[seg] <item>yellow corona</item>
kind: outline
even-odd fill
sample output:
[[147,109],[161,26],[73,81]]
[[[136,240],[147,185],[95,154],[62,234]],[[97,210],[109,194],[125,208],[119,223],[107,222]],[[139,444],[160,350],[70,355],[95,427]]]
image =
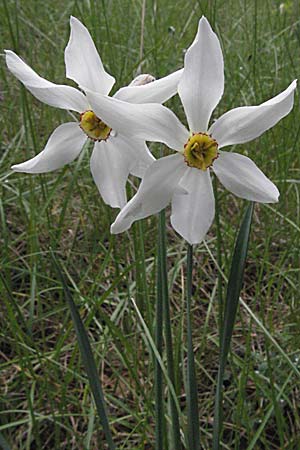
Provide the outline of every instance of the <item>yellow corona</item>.
[[107,125],[99,118],[98,118],[93,111],[89,110],[80,115],[80,127],[91,140],[98,141],[105,140],[110,136],[111,128]]
[[205,171],[212,165],[214,160],[218,157],[218,145],[216,141],[209,135],[205,133],[196,133],[191,136],[187,142],[184,147],[184,158],[187,165]]

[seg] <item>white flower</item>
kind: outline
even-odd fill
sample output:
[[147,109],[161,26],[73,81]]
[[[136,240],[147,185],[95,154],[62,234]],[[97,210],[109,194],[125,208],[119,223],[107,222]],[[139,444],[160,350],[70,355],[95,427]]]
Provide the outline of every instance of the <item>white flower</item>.
[[[222,97],[224,82],[223,57],[219,41],[206,19],[202,17],[195,40],[185,55],[184,71],[178,86],[178,90],[188,121],[190,133],[170,110],[161,105],[155,104],[134,105],[107,98],[103,101],[102,96],[87,93],[94,110],[120,132],[124,131],[149,141],[162,142],[179,153],[161,158],[153,163],[147,170],[137,193],[120,212],[111,228],[112,233],[120,233],[129,228],[134,221],[158,212],[171,202],[172,206],[171,222],[174,229],[191,244],[201,242],[214,219],[214,198],[210,174],[210,167],[224,186],[239,197],[258,202],[270,203],[278,201],[279,192],[276,187],[249,158],[240,154],[220,151],[225,146],[247,142],[253,140],[272,127],[292,110],[296,80],[281,94],[260,105],[236,108],[224,114],[209,127],[209,121],[212,113]],[[118,109],[118,114],[113,113]]]
[[[14,171],[30,173],[43,173],[57,169],[74,160],[79,154],[89,137],[95,142],[90,164],[91,171],[95,182],[105,202],[113,207],[122,207],[126,202],[126,193],[125,186],[129,173],[141,177],[147,168],[154,160],[143,139],[138,137],[128,136],[126,130],[116,133],[111,125],[107,125],[95,115],[86,96],[79,90],[66,85],[57,85],[42,78],[35,72],[12,51],[6,49],[6,62],[9,69],[26,87],[36,98],[49,105],[64,109],[76,111],[80,114],[79,122],[68,122],[57,127],[51,135],[43,151],[30,160],[12,167]],[[77,18],[71,17],[70,22],[71,30],[70,39],[65,51],[66,77],[75,81],[80,86],[84,86],[107,97],[116,80],[105,71],[102,62],[91,37],[85,26]],[[145,74],[142,86],[137,79],[134,86],[123,87],[115,94],[115,98],[131,102],[141,103],[148,102],[163,102],[176,93],[182,69],[154,82],[151,76]]]

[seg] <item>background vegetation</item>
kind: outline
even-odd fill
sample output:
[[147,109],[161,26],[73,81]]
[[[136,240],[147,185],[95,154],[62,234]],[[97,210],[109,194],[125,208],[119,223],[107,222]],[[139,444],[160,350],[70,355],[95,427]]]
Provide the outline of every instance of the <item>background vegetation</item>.
[[[89,334],[106,397],[113,435],[119,449],[154,449],[154,403],[153,384],[154,356],[134,305],[135,301],[153,335],[155,308],[157,217],[152,217],[134,226],[130,232],[114,237],[109,234],[109,226],[117,212],[103,204],[89,170],[89,148],[85,149],[76,162],[59,171],[41,176],[12,173],[10,166],[31,157],[41,150],[52,130],[68,118],[67,113],[41,104],[13,78],[1,57],[0,66],[0,162],[0,293],[1,297],[0,357],[1,383],[0,432],[13,449],[106,449],[80,356],[68,307],[49,253],[50,246],[65,267],[81,315]],[[199,18],[205,13],[221,40],[225,59],[225,95],[214,113],[215,117],[235,106],[257,104],[280,92],[300,73],[300,10],[298,1],[254,0],[146,0],[144,23],[142,0],[85,0],[79,1],[3,0],[0,6],[0,47],[13,49],[41,75],[57,83],[65,83],[63,52],[69,36],[69,16],[73,14],[85,23],[92,34],[107,70],[118,80],[115,89],[131,81],[139,68],[159,78],[182,66],[184,51],[192,42]],[[233,150],[249,155],[279,187],[282,197],[277,205],[256,205],[242,296],[225,383],[223,449],[300,449],[299,391],[300,387],[300,319],[299,286],[300,200],[299,101],[297,95],[293,112],[273,129],[252,143],[237,147]],[[193,321],[202,443],[203,449],[210,449],[219,342],[218,321],[218,274],[227,277],[236,230],[246,203],[227,192],[219,184],[218,191],[220,228],[222,244],[221,261],[217,264],[216,222],[211,228],[206,241],[196,247],[193,280]],[[184,305],[183,301],[186,249],[181,239],[168,225],[168,268],[172,313],[177,392],[182,410],[181,427],[185,427],[184,367],[186,362]],[[179,100],[175,98],[168,103],[183,120],[184,116]],[[132,180],[130,191],[136,190],[136,180]]]

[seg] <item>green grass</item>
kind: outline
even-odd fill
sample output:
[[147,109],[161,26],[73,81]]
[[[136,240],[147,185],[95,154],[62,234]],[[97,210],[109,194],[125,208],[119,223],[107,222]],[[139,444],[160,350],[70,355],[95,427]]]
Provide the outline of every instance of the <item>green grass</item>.
[[[123,235],[112,237],[108,227],[117,213],[102,203],[89,171],[89,148],[72,164],[57,172],[40,176],[13,173],[9,167],[40,152],[53,128],[69,119],[67,113],[41,104],[10,75],[1,57],[0,66],[0,162],[0,290],[1,300],[0,355],[1,381],[0,432],[12,449],[107,449],[83,367],[69,310],[49,250],[50,246],[67,271],[68,280],[91,343],[106,399],[113,437],[119,450],[154,450],[155,389],[153,385],[155,362],[153,354],[156,290],[156,249],[158,222],[156,216],[145,220]],[[182,66],[184,51],[192,42],[200,15],[205,14],[219,35],[224,52],[226,81],[224,97],[214,113],[214,118],[235,106],[260,103],[284,89],[300,72],[300,8],[297,0],[286,1],[283,15],[279,10],[280,0],[234,0],[154,0],[146,2],[143,60],[140,56],[142,0],[26,1],[3,0],[0,4],[1,30],[1,48],[13,49],[43,76],[56,83],[65,83],[63,53],[69,34],[68,17],[73,14],[84,22],[92,33],[105,66],[117,79],[117,88],[129,82],[141,63],[143,71],[162,76]],[[233,450],[278,449],[298,450],[300,446],[299,392],[300,388],[300,319],[299,286],[300,203],[299,98],[296,94],[294,111],[259,139],[233,149],[249,156],[279,187],[281,195],[278,205],[255,205],[242,299],[233,335],[232,350],[225,373],[223,448]],[[221,257],[218,264],[218,246],[216,222],[211,228],[205,242],[194,247],[193,293],[192,313],[202,447],[207,450],[212,448],[212,425],[219,350],[218,273],[225,285],[237,228],[247,203],[233,196],[218,185]],[[173,329],[175,380],[182,432],[186,430],[185,366],[187,357],[185,315],[186,246],[170,227],[168,220],[167,243],[171,314]],[[182,120],[184,116],[178,97],[168,103]],[[167,362],[165,354],[162,360],[167,375]]]

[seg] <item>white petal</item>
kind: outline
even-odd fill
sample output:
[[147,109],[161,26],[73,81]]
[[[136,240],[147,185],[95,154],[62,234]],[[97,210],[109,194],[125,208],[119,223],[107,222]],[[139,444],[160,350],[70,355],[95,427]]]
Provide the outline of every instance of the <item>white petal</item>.
[[175,190],[177,190],[179,181],[183,174],[186,168],[182,155],[177,154],[168,156],[155,161],[147,170],[142,181],[137,193],[127,204],[121,211],[114,222],[111,227],[111,232],[114,234],[120,233],[128,229],[134,221],[147,217],[158,212],[167,206],[171,199]]
[[180,185],[189,193],[185,194],[177,193],[173,196],[172,203],[172,208],[171,223],[174,229],[187,241],[191,244],[196,244],[202,241],[213,221],[215,210],[214,196],[212,186],[209,170],[203,171],[193,168],[188,168],[180,181]]
[[149,83],[137,86],[130,86],[124,87],[117,91],[114,97],[120,100],[125,101],[132,103],[163,103],[177,93],[178,83],[182,74],[183,68],[163,78],[153,81]]
[[71,32],[69,41],[65,51],[66,76],[74,81],[80,86],[84,86],[102,94],[108,94],[115,82],[114,77],[107,73],[104,68],[100,57],[88,30],[79,20],[74,17],[71,17],[70,22]]
[[43,173],[55,170],[60,168],[66,164],[72,162],[78,155],[87,139],[86,135],[82,131],[77,123],[72,122],[61,125],[53,131],[49,139],[44,150],[33,158],[23,163],[11,166],[14,171],[34,174],[37,173]]
[[126,184],[130,170],[131,160],[131,154],[122,148],[122,141],[117,137],[109,137],[107,141],[97,142],[96,141],[90,162],[90,166],[92,175],[104,202],[114,208],[121,208],[125,205],[127,200],[126,195]]
[[255,164],[252,160],[245,156],[235,153],[221,151],[218,159],[214,161],[213,168],[214,171],[221,182],[227,189],[239,197],[253,201],[267,203],[278,202],[279,192],[277,188],[264,174]]
[[126,152],[130,157],[130,173],[138,177],[143,177],[147,169],[155,160],[155,159],[149,150],[146,144],[143,140],[132,137],[131,139],[127,138],[119,133],[118,133],[116,137],[118,140],[118,144],[120,152]]
[[243,107],[233,109],[220,117],[211,127],[209,131],[217,141],[220,148],[229,145],[247,142],[253,140],[272,127],[290,112],[293,106],[294,98],[294,92],[296,88],[296,81],[293,81],[287,89],[268,101],[257,106]]
[[189,133],[174,114],[167,108],[159,104],[152,103],[142,104],[133,104],[121,101],[115,98],[101,95],[86,90],[87,96],[93,110],[98,116],[114,130],[128,137],[132,136],[149,141],[161,142],[173,149],[182,151],[185,143],[188,139]]
[[213,111],[219,102],[224,90],[224,67],[222,51],[217,35],[213,32],[206,18],[202,17],[199,22],[198,32],[194,41],[190,48],[186,51],[184,66],[184,71],[179,84],[178,92],[183,104],[191,131],[196,132],[203,132],[207,131],[209,120]]
[[37,99],[49,105],[64,109],[68,109],[80,112],[85,111],[88,107],[87,101],[84,95],[78,90],[69,86],[55,84],[41,77],[35,72],[20,58],[13,52],[9,50],[5,50],[6,56],[6,63],[8,68],[26,87]]

